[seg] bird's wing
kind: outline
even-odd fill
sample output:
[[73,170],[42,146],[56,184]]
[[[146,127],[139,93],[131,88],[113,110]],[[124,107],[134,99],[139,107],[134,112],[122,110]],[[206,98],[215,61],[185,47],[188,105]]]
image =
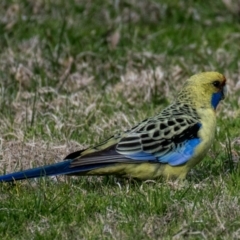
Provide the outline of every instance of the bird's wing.
[[120,141],[116,147],[116,151],[121,154],[128,158],[135,160],[141,161],[154,162],[167,163],[173,166],[181,165],[187,162],[193,155],[195,149],[201,140],[198,136],[198,132],[201,127],[201,124],[195,120],[188,117],[179,116],[163,122],[149,122],[144,128],[145,130],[139,132],[131,133],[124,137]]
[[[129,131],[128,131],[123,134],[116,135],[95,147],[67,156],[66,159],[71,159],[75,158],[70,167],[76,167],[97,164],[119,163],[122,162],[127,163],[152,162],[167,163],[173,166],[184,164],[193,156],[195,149],[201,141],[198,135],[198,132],[201,127],[201,124],[195,112],[192,112],[187,108],[172,110],[170,105],[170,107],[155,117],[147,119]],[[187,115],[186,110],[189,111]]]
[[134,160],[132,160],[119,153],[116,151],[116,147],[121,138],[122,134],[116,134],[98,145],[93,147],[72,153],[65,157],[65,160],[74,159],[71,163],[71,167],[81,167],[92,165],[104,165],[113,163],[124,162],[137,162]]

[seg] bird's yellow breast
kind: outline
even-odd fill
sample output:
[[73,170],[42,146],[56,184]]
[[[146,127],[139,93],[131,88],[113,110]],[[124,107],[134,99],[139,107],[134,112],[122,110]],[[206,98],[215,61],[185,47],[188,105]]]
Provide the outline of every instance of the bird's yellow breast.
[[195,148],[194,154],[190,161],[187,162],[187,165],[191,168],[195,166],[198,162],[202,160],[206,153],[209,149],[214,139],[216,126],[216,115],[214,110],[209,108],[210,109],[204,109],[206,108],[201,109],[201,108],[197,110],[197,112],[201,120],[201,127],[198,133],[199,138],[200,136],[201,141],[199,145]]

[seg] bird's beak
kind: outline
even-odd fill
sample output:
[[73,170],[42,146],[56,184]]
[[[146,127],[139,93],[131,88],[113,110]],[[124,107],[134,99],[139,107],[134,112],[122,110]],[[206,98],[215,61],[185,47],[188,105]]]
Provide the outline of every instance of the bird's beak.
[[227,87],[228,86],[224,85],[221,92],[222,93],[222,97],[221,100],[225,99],[225,98],[227,94]]

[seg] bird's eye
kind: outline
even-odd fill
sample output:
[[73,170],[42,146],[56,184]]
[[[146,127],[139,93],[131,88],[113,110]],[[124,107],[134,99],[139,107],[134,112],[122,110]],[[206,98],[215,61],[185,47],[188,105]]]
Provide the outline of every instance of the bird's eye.
[[213,84],[213,86],[217,87],[215,88],[220,88],[221,84],[221,82],[219,81],[215,81],[211,84]]

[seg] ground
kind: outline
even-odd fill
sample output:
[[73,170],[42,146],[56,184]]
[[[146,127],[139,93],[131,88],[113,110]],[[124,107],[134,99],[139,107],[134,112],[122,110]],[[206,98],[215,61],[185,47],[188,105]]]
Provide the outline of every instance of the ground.
[[140,121],[159,112],[174,99],[185,80],[190,76],[198,72],[211,70],[223,73],[226,77],[228,85],[228,96],[217,110],[218,123],[216,139],[207,156],[189,175],[183,184],[161,181],[149,181],[141,182],[118,179],[114,177],[61,177],[19,182],[15,185],[0,184],[0,239],[240,239],[240,170],[239,165],[240,143],[240,109],[240,64],[239,60],[240,24],[240,0],[219,0],[210,2],[187,0],[168,0],[90,1],[72,0],[66,1],[54,0],[50,1],[38,0],[2,0],[0,5],[0,174],[61,161],[68,153],[93,145],[117,132],[128,129]]

